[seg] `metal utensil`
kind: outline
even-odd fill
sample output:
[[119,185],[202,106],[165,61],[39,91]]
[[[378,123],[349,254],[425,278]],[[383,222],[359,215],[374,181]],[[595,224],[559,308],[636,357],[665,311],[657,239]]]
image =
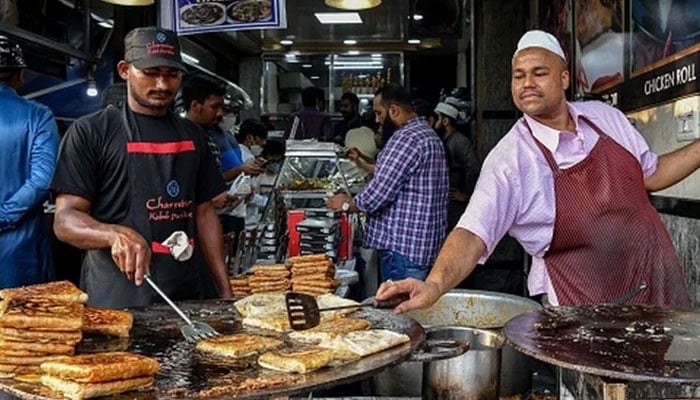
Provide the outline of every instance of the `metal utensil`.
[[408,295],[401,295],[393,297],[385,301],[376,301],[374,297],[367,298],[362,302],[355,305],[332,307],[319,309],[318,304],[315,297],[306,294],[294,292],[288,292],[285,296],[285,303],[290,326],[294,330],[303,330],[312,328],[316,326],[320,323],[320,312],[331,311],[345,309],[353,309],[366,307],[383,308],[392,308],[409,299]]
[[194,321],[190,320],[178,306],[152,281],[148,275],[145,275],[144,278],[149,285],[167,302],[186,323],[186,325],[181,325],[181,332],[187,341],[194,342],[214,337],[221,334],[207,324],[202,322]]
[[625,304],[639,294],[643,290],[648,286],[643,282],[628,292],[615,299],[612,300],[608,303],[619,305]]

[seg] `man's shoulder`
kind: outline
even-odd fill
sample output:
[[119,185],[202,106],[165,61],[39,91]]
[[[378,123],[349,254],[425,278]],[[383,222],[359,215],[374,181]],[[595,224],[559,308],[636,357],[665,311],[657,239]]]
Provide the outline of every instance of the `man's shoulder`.
[[123,128],[123,124],[120,109],[111,106],[90,114],[78,118],[69,129],[69,131],[78,131],[87,133],[98,136],[107,136]]

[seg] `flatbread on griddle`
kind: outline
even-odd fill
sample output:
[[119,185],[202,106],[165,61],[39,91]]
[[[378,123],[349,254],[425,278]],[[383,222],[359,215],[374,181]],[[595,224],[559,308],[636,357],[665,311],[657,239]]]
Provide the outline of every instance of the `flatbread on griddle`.
[[22,328],[55,331],[71,331],[80,330],[82,326],[83,311],[84,307],[81,303],[62,303],[44,299],[37,298],[27,299],[16,299],[10,298],[2,302],[7,306],[0,317],[0,327],[15,328]]
[[322,341],[319,345],[321,347],[341,351],[345,351],[357,354],[358,356],[363,357],[380,352],[410,341],[410,339],[407,335],[394,332],[389,330],[374,329],[368,330],[360,330],[341,335],[334,338]]
[[110,352],[106,353],[87,354],[61,358],[50,362],[45,362],[41,366],[44,373],[58,378],[87,383],[103,382],[128,379],[156,374],[160,368],[158,361],[152,358],[136,354],[124,352]]
[[258,364],[262,367],[283,372],[306,373],[314,371],[327,365],[333,360],[333,351],[312,346],[298,349],[287,349],[276,351],[267,352],[258,358]]
[[239,358],[246,357],[282,345],[283,341],[273,338],[263,336],[244,334],[234,334],[232,335],[224,335],[213,338],[200,341],[196,343],[196,349],[205,352],[224,357]]
[[74,354],[75,345],[72,345],[53,343],[23,342],[12,341],[4,339],[0,339],[0,353],[6,355],[19,355],[17,354],[10,354],[9,351],[21,351],[34,353],[28,355],[33,355],[37,353],[46,354],[53,354],[70,355]]
[[82,332],[78,330],[74,331],[52,331],[28,329],[20,329],[16,328],[0,327],[0,339],[13,340],[11,341],[33,342],[67,344],[74,344],[78,342],[82,339]]
[[296,341],[307,343],[318,343],[324,340],[330,339],[350,332],[369,329],[372,324],[367,320],[352,318],[339,317],[326,320],[321,322],[315,327],[309,329],[298,331],[293,331],[288,334],[289,338]]
[[73,400],[81,400],[91,398],[118,394],[134,390],[141,390],[149,388],[153,386],[154,380],[154,376],[141,377],[98,383],[81,383],[59,378],[54,376],[42,375],[41,380],[42,384],[59,393],[64,397]]
[[4,289],[0,290],[0,297],[4,301],[10,299],[25,299],[40,298],[65,303],[70,302],[87,303],[88,297],[86,293],[82,291],[69,281],[59,281],[42,284],[31,285],[14,288]]
[[87,334],[94,334],[121,337],[128,337],[133,323],[133,317],[131,313],[127,311],[110,309],[94,308],[87,307],[84,312],[82,331]]

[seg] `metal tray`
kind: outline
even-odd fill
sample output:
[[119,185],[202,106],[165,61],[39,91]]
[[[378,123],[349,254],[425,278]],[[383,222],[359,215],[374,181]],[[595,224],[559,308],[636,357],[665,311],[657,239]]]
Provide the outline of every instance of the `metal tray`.
[[[129,339],[86,338],[78,346],[78,353],[120,350],[125,350],[154,357],[161,363],[161,371],[156,377],[154,390],[110,397],[114,399],[163,399],[196,398],[219,399],[231,398],[244,399],[264,399],[272,397],[289,396],[326,388],[366,378],[407,358],[425,340],[425,333],[422,327],[412,319],[405,316],[397,316],[386,310],[369,309],[357,311],[352,315],[371,321],[374,327],[405,333],[411,338],[410,342],[359,360],[339,366],[322,369],[305,375],[287,374],[265,370],[257,365],[255,355],[235,362],[213,359],[209,356],[202,356],[180,334],[180,319],[167,305],[160,304],[133,310],[134,325]],[[241,331],[240,318],[231,300],[210,300],[208,301],[184,302],[180,304],[185,313],[193,319],[206,322],[222,333],[232,333]],[[39,383],[29,383],[8,379],[0,379],[0,389],[20,398],[30,400],[56,399],[57,396]],[[240,391],[238,386],[246,378],[254,379],[260,377],[280,378],[280,385]]]
[[523,314],[509,321],[504,328],[504,334],[516,349],[539,360],[572,370],[599,376],[617,379],[665,383],[700,384],[700,312],[693,310],[681,310],[639,305],[600,305],[580,307],[559,307]]

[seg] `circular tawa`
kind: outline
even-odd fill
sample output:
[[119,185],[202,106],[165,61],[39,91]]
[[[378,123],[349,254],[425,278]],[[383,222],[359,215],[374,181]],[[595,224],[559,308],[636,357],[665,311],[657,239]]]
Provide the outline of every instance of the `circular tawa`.
[[647,381],[669,383],[700,384],[700,312],[692,310],[681,310],[639,305],[599,305],[579,307],[557,307],[523,314],[508,321],[503,331],[509,342],[520,352],[553,365],[594,375],[631,381]]

